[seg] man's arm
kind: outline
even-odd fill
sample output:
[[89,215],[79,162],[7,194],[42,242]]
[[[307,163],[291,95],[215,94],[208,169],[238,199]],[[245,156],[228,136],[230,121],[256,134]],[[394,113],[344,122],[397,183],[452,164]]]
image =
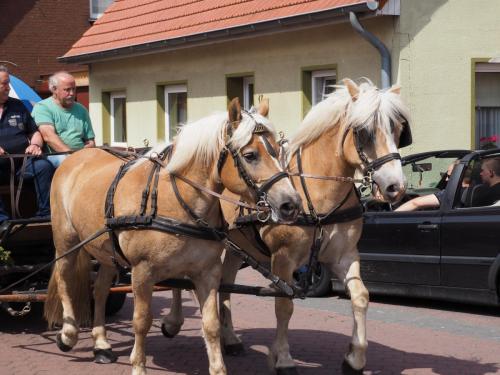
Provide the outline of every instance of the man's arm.
[[71,150],[60,138],[56,133],[54,127],[51,125],[40,125],[39,130],[44,140],[51,149],[57,152],[66,152]]
[[395,211],[413,211],[424,208],[433,207],[439,207],[439,201],[435,194],[431,194],[418,197],[406,202],[397,208]]
[[42,150],[43,142],[42,136],[39,131],[35,131],[37,132],[33,133],[30,139],[30,146],[29,144],[24,153],[29,154],[36,155],[38,156],[42,154]]

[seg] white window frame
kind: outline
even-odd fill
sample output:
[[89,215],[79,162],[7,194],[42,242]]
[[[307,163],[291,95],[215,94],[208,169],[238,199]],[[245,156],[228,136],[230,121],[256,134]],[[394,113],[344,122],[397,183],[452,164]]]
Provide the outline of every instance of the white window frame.
[[[93,7],[94,3],[99,2],[99,0],[89,0],[89,8],[90,20],[94,21],[98,19],[104,13],[94,13],[93,11]],[[112,2],[108,5],[111,5],[113,1],[110,1]]]
[[[165,141],[169,142],[171,141],[170,136],[170,122],[169,109],[168,111],[169,105],[169,94],[180,93],[187,93],[187,84],[179,84],[177,85],[167,85],[164,87],[165,113]],[[175,127],[179,124],[174,124]]]
[[255,90],[254,77],[252,76],[246,76],[244,77],[243,78],[243,107],[247,110],[249,110],[251,105],[250,104],[252,98],[251,97],[250,91],[249,89],[250,85],[254,85],[254,92]]
[[[314,105],[318,103],[319,101],[316,101],[315,95],[318,82],[317,78],[332,77],[336,78],[336,70],[330,69],[326,70],[322,70],[312,71],[311,74],[311,104]],[[320,101],[322,100],[325,98],[321,98]]]
[[115,106],[114,99],[118,99],[121,98],[125,99],[125,106],[126,104],[126,93],[124,92],[114,92],[110,94],[110,128],[110,140],[111,146],[123,147],[127,147],[127,142],[116,142],[114,139],[115,131],[114,133],[115,127]]

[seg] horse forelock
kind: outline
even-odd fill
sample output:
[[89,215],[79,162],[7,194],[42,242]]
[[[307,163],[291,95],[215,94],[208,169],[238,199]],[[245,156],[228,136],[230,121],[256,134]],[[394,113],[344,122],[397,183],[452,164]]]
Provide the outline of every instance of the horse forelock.
[[202,166],[206,167],[210,167],[217,159],[221,150],[224,146],[224,128],[227,122],[227,112],[215,113],[199,120],[182,126],[178,135],[174,140],[174,151],[170,160],[167,166],[167,170],[171,173],[178,173],[182,171],[193,163],[198,163]]
[[257,126],[261,125],[270,133],[275,137],[276,133],[274,127],[270,121],[265,117],[259,114],[252,110],[249,114],[242,111],[242,119],[237,128],[232,135],[230,140],[230,144],[234,149],[239,150],[243,147],[249,143]]

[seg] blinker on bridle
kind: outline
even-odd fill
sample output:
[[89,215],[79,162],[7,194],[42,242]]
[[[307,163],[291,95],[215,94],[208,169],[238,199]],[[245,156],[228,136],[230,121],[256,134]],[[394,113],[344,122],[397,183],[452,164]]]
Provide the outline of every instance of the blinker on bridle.
[[[239,175],[252,192],[254,196],[256,204],[258,221],[265,222],[271,217],[270,205],[267,198],[267,191],[276,183],[281,179],[290,177],[288,172],[282,171],[278,172],[268,179],[263,182],[260,187],[256,183],[250,176],[245,168],[238,151],[231,146],[231,138],[233,134],[233,122],[228,121],[226,125],[226,132],[228,136],[228,140],[221,152],[217,164],[218,174],[220,175],[228,154],[231,153],[234,163]],[[267,151],[273,158],[277,158],[278,156],[275,150],[265,136],[269,131],[266,127],[255,119],[250,112],[243,110],[256,124],[252,134],[260,134]]]

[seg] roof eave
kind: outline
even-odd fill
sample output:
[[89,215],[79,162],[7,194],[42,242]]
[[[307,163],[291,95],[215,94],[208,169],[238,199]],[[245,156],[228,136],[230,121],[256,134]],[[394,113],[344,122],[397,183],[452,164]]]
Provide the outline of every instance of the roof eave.
[[376,16],[376,10],[369,8],[366,3],[362,3],[318,12],[294,16],[252,24],[244,25],[226,29],[218,30],[182,37],[162,40],[85,54],[59,57],[58,60],[65,63],[88,63],[105,60],[162,52],[175,49],[191,47],[212,43],[225,41],[248,37],[253,37],[267,34],[275,32],[280,32],[309,27],[317,27],[337,21],[348,22],[348,16],[349,12],[353,12],[367,16]]

